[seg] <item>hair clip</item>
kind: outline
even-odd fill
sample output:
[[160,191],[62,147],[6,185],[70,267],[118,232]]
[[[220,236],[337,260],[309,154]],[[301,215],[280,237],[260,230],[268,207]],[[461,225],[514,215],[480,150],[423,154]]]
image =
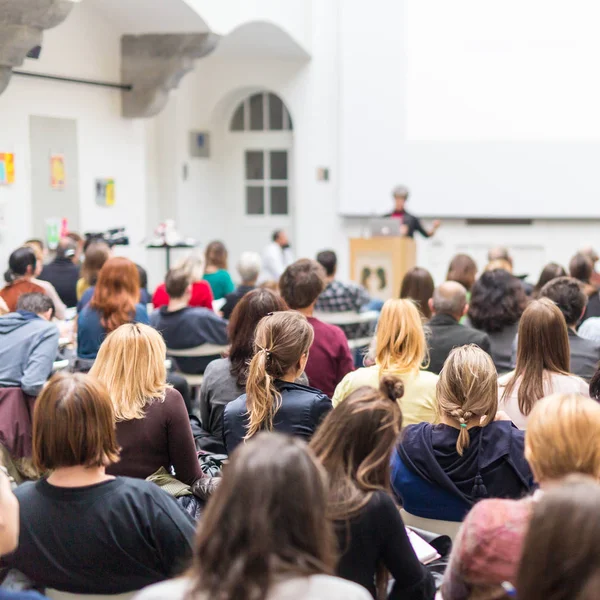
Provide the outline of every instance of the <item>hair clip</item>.
[[463,428],[467,428],[467,423],[460,423],[460,427]]

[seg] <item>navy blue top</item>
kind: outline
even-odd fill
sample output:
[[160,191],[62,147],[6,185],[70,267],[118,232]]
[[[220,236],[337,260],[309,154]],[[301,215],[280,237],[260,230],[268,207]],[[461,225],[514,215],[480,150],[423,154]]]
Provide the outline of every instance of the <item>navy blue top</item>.
[[[282,396],[281,406],[273,418],[273,430],[278,432],[300,437],[308,441],[312,436],[320,422],[332,408],[331,400],[324,394],[315,388],[277,380],[276,385]],[[247,431],[248,421],[248,414],[246,404],[246,393],[228,404],[225,408],[223,416],[224,443],[229,455],[243,441]]]
[[406,427],[401,440],[392,455],[392,486],[407,512],[425,518],[454,521],[461,521],[474,503],[483,498],[521,498],[529,492],[533,485],[533,476],[524,455],[524,444],[525,432],[518,429],[509,421],[496,421],[484,427],[469,428],[470,443],[461,457],[455,449],[460,430],[444,424],[436,425],[423,423]]
[[16,591],[14,592],[6,590],[0,588],[0,600],[43,600],[47,597],[41,595],[37,592],[33,591]]
[[[77,332],[78,344],[77,353],[79,358],[90,360],[95,360],[100,347],[105,338],[107,333],[101,322],[101,316],[99,312],[88,305],[81,312],[78,317]],[[132,322],[140,323],[150,325],[149,318],[145,306],[137,303]]]

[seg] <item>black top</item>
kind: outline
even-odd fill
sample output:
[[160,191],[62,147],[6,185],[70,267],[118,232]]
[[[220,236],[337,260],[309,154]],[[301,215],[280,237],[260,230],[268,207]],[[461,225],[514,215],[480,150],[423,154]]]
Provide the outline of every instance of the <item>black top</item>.
[[118,478],[87,487],[67,488],[53,486],[44,479],[22,484],[15,490],[20,506],[20,537],[18,550],[1,560],[4,565],[20,570],[40,587],[48,587],[76,594],[118,594],[136,590],[179,574],[185,569],[192,550],[195,527],[193,520],[180,508],[175,500],[153,483],[127,478]]
[[590,297],[583,317],[582,322],[591,317],[600,317],[600,293],[596,292]]
[[[292,435],[309,440],[322,420],[332,408],[331,400],[327,396],[317,389],[310,387],[278,380],[276,385],[281,394],[281,406],[275,415],[273,422],[273,430],[278,432]],[[226,406],[223,415],[223,432],[225,446],[229,454],[243,441],[247,431],[248,415],[246,404],[246,393]]]
[[445,361],[453,348],[469,344],[475,344],[485,351],[489,354],[491,349],[490,339],[486,333],[460,324],[450,315],[442,314],[438,314],[433,316],[427,325],[429,329],[428,342],[430,357],[430,362],[428,370],[436,374],[440,373]]
[[255,286],[250,286],[241,284],[234,291],[226,295],[225,298],[226,301],[221,310],[224,319],[229,319],[233,310],[237,304],[246,294],[255,289]]
[[581,337],[569,327],[568,334],[570,349],[570,372],[588,381],[592,378],[596,371],[600,360],[600,345],[593,341]]
[[70,258],[58,258],[45,266],[40,274],[39,279],[50,282],[55,288],[62,302],[68,307],[73,307],[77,305],[77,295],[76,290],[77,282],[80,277],[80,270],[78,266],[74,264]]
[[336,522],[336,530],[341,557],[338,564],[337,575],[345,579],[356,582],[366,588],[376,598],[375,578],[380,565],[384,565],[394,582],[388,598],[407,600],[426,600],[433,599],[435,595],[435,586],[432,576],[425,567],[421,565],[411,545],[398,509],[392,498],[383,491],[375,491],[367,504],[356,517],[349,522]]
[[405,211],[400,212],[392,212],[384,216],[388,218],[402,218],[402,224],[407,226],[408,230],[405,237],[413,238],[415,232],[421,233],[424,237],[429,238],[430,234],[423,226],[419,218]]

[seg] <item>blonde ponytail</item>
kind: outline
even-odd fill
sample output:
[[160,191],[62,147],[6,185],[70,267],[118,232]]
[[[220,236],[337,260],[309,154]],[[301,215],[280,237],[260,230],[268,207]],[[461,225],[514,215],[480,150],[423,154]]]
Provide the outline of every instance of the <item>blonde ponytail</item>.
[[475,345],[469,345],[456,348],[449,355],[440,374],[437,386],[437,396],[439,408],[441,413],[459,423],[460,432],[456,444],[457,453],[462,456],[470,444],[470,434],[468,428],[469,421],[475,417],[481,417],[481,426],[485,426],[494,421],[498,407],[497,372],[491,357],[485,352]]
[[276,386],[276,380],[281,379],[295,367],[299,367],[302,356],[308,354],[314,338],[314,332],[312,327],[304,316],[294,311],[281,311],[269,315],[263,318],[256,327],[254,345],[254,355],[250,363],[246,385],[246,405],[248,413],[248,423],[245,441],[263,429],[272,430],[274,417],[281,406],[282,398]]

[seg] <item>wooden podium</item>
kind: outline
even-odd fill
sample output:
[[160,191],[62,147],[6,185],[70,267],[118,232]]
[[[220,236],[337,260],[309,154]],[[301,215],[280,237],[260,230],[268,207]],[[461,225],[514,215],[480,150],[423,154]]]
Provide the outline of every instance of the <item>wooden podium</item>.
[[416,265],[416,247],[413,239],[404,237],[383,237],[379,237],[350,239],[350,253],[351,279],[367,288],[372,297],[385,301],[390,298],[398,298],[402,280],[406,272]]

